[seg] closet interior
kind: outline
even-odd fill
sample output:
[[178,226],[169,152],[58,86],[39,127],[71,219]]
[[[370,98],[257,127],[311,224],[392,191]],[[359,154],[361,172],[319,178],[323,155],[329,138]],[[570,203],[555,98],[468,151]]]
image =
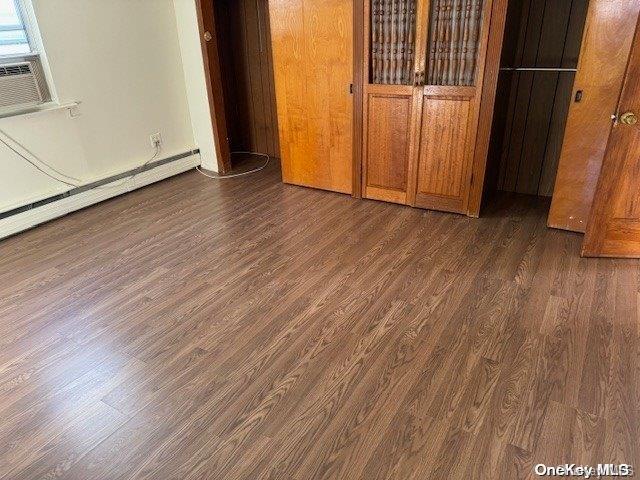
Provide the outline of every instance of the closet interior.
[[637,0],[361,0],[300,0],[294,8],[290,3],[264,0],[209,0],[214,2],[227,132],[231,150],[253,151],[281,157],[283,182],[422,208],[479,216],[494,192],[503,191],[552,198],[548,226],[578,231],[585,230],[620,93],[637,19]]
[[[226,124],[227,138],[231,152],[252,152],[266,154],[272,157],[279,157],[278,125],[277,120],[269,22],[268,0],[206,0],[213,2],[216,36],[224,102],[224,119]],[[232,167],[237,167],[237,163],[245,161],[247,157],[242,155],[231,155]]]
[[508,5],[489,153],[485,191],[504,191],[548,197],[552,197],[570,104],[582,102],[583,91],[573,92],[589,0],[510,0]]

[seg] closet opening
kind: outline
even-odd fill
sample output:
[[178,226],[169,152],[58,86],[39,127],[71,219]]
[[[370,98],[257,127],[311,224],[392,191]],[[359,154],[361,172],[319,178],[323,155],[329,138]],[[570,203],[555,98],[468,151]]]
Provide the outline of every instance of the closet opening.
[[224,174],[232,175],[252,170],[266,163],[267,159],[275,160],[279,158],[279,143],[269,19],[268,0],[203,0],[203,9],[212,8],[217,58],[209,58],[209,68],[218,72],[210,71],[211,79],[218,75],[222,92],[223,116],[216,119],[218,134],[227,138],[218,138],[218,142],[225,142],[228,153],[228,165],[221,165]]
[[561,153],[570,105],[582,100],[580,91],[573,92],[589,0],[510,0],[507,13],[494,112],[485,182],[485,200],[482,209],[490,208],[497,198],[511,197],[501,192],[529,195],[550,200],[552,196]]

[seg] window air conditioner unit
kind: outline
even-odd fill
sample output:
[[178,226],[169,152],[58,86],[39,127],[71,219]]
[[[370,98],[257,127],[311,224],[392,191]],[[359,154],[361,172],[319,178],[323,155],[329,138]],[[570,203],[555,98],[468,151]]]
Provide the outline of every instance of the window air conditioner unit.
[[43,103],[47,100],[46,95],[41,87],[41,83],[37,66],[30,62],[17,62],[15,63],[0,63],[0,109],[10,109],[24,107],[32,107]]

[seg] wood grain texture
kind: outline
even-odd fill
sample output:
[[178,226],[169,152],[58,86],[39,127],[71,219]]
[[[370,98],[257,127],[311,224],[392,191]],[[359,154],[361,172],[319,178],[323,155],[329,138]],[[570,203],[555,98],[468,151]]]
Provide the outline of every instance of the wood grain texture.
[[390,201],[404,204],[408,202],[406,197],[407,189],[411,135],[413,94],[413,88],[409,87],[405,94],[391,94],[369,93],[366,109],[367,126],[365,130],[366,145],[364,150],[366,154],[363,172],[366,198]]
[[353,5],[353,94],[353,135],[352,182],[353,186],[352,197],[357,198],[362,198],[363,192],[362,182],[364,157],[363,153],[364,131],[365,127],[364,118],[364,88],[368,81],[368,60],[365,56],[368,49],[368,40],[365,36],[368,27],[365,23],[365,12],[367,6],[363,0],[354,0]]
[[256,175],[218,182],[190,172],[70,215],[0,242],[0,479],[320,479],[531,478],[534,463],[583,462],[639,462],[639,262],[579,258],[580,236],[545,228],[547,202],[521,196],[503,196],[478,220],[284,185],[276,164]]
[[320,2],[313,0],[275,0],[269,2],[270,19],[283,179],[286,183],[290,183],[351,194],[353,187],[353,102],[350,92],[350,85],[353,81],[353,2],[349,0],[329,0]]
[[490,191],[493,184],[492,178],[487,179],[487,172],[494,170],[495,161],[491,157],[490,151],[491,133],[497,104],[504,101],[503,94],[497,99],[499,80],[499,71],[508,7],[514,3],[507,0],[494,0],[491,13],[491,19],[485,64],[484,80],[482,85],[479,115],[479,122],[474,153],[471,183],[469,191],[468,214],[473,217],[479,217],[484,191]]
[[578,90],[584,91],[582,102],[570,104],[569,113],[548,222],[551,227],[581,232],[585,231],[590,210],[612,124],[611,115],[616,111],[631,45],[640,9],[640,3],[635,0],[592,0],[589,7],[573,94]]
[[[582,254],[589,256],[625,257],[640,258],[640,203],[639,199],[640,171],[640,124],[631,125],[619,123],[613,127],[603,162],[602,172],[596,188],[593,208],[589,218]],[[620,116],[629,112],[640,114],[640,22],[638,22],[635,39],[633,43],[618,111]]]
[[[209,107],[215,140],[218,169],[219,173],[226,173],[231,170],[231,163],[230,148],[228,137],[227,122],[225,116],[225,101],[222,75],[220,67],[220,54],[218,48],[215,14],[213,3],[208,0],[196,0],[196,10],[201,48],[205,70],[205,78]],[[205,41],[205,32],[210,32],[212,37],[211,41]]]
[[[468,27],[476,32],[464,41],[474,44],[468,47],[476,59],[470,64],[463,54],[455,60],[461,65],[433,67],[432,71],[467,72],[453,76],[459,80],[453,81],[447,76],[446,85],[425,85],[418,90],[420,107],[416,109],[417,120],[416,139],[417,148],[412,161],[414,165],[410,170],[413,176],[410,182],[412,190],[412,204],[419,207],[474,215],[468,208],[472,179],[474,154],[480,116],[480,104],[488,47],[493,0],[468,3],[468,12],[463,14],[452,10],[448,17],[446,11],[453,8],[453,4],[427,1],[419,11],[418,38],[422,44],[419,51],[424,58],[418,64],[419,68],[429,68],[430,39],[446,39],[457,30],[457,22],[463,18],[478,23]],[[441,6],[446,14],[436,22],[431,21],[435,10],[440,11]]]
[[[416,39],[416,58],[411,63],[414,67],[414,86],[408,85],[406,75],[390,74],[405,65],[388,61],[390,70],[384,71],[385,61],[370,61],[372,55],[380,54],[381,43],[394,40],[394,36],[384,37],[385,28],[406,28],[404,20],[384,22],[396,6],[399,19],[406,19],[401,12],[410,12],[405,3],[364,2],[364,49],[365,71],[372,72],[371,83],[365,86],[362,96],[364,110],[363,161],[364,197],[420,207],[469,214],[468,208],[476,135],[479,119],[480,87],[483,82],[493,2],[481,0],[442,3],[422,0],[415,3]],[[403,76],[402,85],[379,85],[374,83],[390,75],[396,79]]]
[[468,129],[470,118],[471,103],[469,98],[437,98],[425,97],[422,114],[423,118],[423,124],[420,145],[420,157],[418,161],[418,181],[416,205],[423,206],[422,197],[435,196],[447,197],[459,201],[459,206],[456,210],[462,210],[463,196],[466,192],[465,187],[469,148]]
[[[400,3],[392,1],[356,2],[363,6],[359,13],[362,26],[360,31],[363,63],[364,82],[359,97],[362,108],[362,195],[366,198],[405,204],[411,203],[411,193],[408,184],[415,147],[416,116],[414,107],[416,91],[414,87],[416,11],[420,11],[422,2],[404,1]],[[396,45],[397,41],[402,42],[400,46]]]

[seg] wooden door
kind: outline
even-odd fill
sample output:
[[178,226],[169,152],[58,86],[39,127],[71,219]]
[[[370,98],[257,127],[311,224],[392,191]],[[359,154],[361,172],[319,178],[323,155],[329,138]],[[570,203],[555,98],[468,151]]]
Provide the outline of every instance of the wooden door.
[[363,88],[363,197],[452,212],[468,213],[468,203],[490,19],[492,0],[397,0],[367,1],[365,5],[365,72],[369,77]]
[[420,24],[422,49],[417,64],[417,80],[423,87],[419,90],[415,113],[419,125],[417,139],[417,156],[412,188],[413,204],[420,207],[468,214],[468,203],[476,138],[490,20],[492,0],[452,0],[441,2],[432,0],[426,4]]
[[196,0],[196,8],[203,60],[205,67],[205,77],[216,148],[216,153],[219,173],[223,174],[228,172],[232,169],[230,150],[225,112],[225,102],[223,84],[220,66],[220,54],[218,47],[214,6],[212,1],[204,0]]
[[630,54],[623,90],[618,107],[617,120],[611,132],[595,194],[593,205],[589,218],[582,254],[586,256],[609,257],[627,257],[640,258],[640,31],[638,23]]
[[640,10],[640,0],[590,0],[576,77],[574,84],[562,149],[557,172],[548,222],[550,227],[579,232],[585,231],[611,127],[611,116],[615,111],[618,102],[633,36]]
[[415,72],[416,20],[422,0],[392,0],[379,1],[365,0],[364,17],[364,43],[365,81],[363,91],[362,195],[366,198],[404,204],[410,203],[408,193],[411,159],[413,154],[412,131],[414,124],[414,80]]
[[352,194],[352,140],[353,103],[350,88],[353,78],[353,0],[269,0],[269,6],[283,182]]

